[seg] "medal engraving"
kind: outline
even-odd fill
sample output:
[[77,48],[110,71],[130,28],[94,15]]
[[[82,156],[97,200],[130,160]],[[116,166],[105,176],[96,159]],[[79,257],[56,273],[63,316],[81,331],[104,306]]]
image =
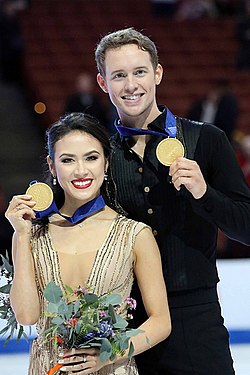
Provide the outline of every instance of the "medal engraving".
[[183,157],[184,155],[184,148],[182,144],[178,139],[174,138],[164,138],[158,145],[156,149],[156,154],[157,158],[160,162],[161,163],[166,166],[170,166],[178,157]]
[[33,210],[38,211],[43,211],[47,209],[51,206],[53,199],[53,193],[51,188],[47,184],[40,182],[36,182],[28,187],[26,194],[31,195],[33,200],[37,203],[36,204],[33,208]]

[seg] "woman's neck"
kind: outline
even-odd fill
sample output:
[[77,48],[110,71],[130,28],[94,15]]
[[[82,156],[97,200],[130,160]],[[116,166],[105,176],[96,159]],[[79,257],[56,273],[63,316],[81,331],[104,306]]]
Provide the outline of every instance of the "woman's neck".
[[71,199],[67,199],[67,197],[65,197],[65,203],[58,212],[58,214],[72,223],[77,223],[82,220],[102,210],[105,206],[106,205],[104,200],[102,196],[100,195],[99,195],[95,197],[85,202],[85,204],[82,200],[79,204],[71,201],[73,200]]

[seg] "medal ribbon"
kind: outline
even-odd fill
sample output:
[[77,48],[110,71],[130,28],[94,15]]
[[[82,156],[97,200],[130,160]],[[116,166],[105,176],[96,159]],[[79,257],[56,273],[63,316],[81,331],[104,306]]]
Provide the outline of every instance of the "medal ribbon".
[[105,202],[101,194],[99,196],[79,207],[75,212],[72,217],[64,216],[66,215],[61,214],[56,205],[55,201],[53,200],[52,204],[47,209],[42,211],[38,211],[34,210],[37,218],[41,218],[43,217],[53,215],[51,214],[56,213],[58,214],[70,222],[70,223],[75,224],[79,222],[88,216],[100,210],[105,207]]
[[167,111],[166,115],[165,124],[165,130],[164,128],[165,133],[152,130],[148,129],[142,129],[126,127],[117,124],[121,123],[119,119],[116,125],[115,123],[115,126],[120,135],[125,137],[129,136],[144,135],[146,134],[157,135],[174,138],[176,137],[177,130],[176,127],[176,118],[168,108],[165,110]]

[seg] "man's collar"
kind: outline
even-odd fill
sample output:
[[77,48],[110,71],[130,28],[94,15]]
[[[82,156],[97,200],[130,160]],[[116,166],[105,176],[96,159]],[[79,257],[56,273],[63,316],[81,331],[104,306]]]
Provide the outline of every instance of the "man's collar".
[[[165,124],[167,112],[167,107],[162,105],[158,106],[158,107],[161,112],[152,122],[147,125],[149,126],[147,126],[149,130],[157,131],[161,133],[165,133]],[[115,121],[115,126],[119,128],[119,127],[123,126],[121,121],[118,117]],[[119,135],[121,139],[127,138],[127,136],[126,135],[122,135],[118,132]]]
[[160,106],[158,107],[161,112],[162,113],[158,116],[157,116],[155,120],[148,124],[148,129],[161,132],[164,131],[165,131],[165,127],[166,113],[166,107],[164,106]]

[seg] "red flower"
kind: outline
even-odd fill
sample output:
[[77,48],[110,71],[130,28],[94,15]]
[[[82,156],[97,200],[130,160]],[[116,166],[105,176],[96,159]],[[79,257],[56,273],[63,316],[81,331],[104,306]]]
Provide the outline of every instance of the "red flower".
[[69,321],[69,322],[67,326],[68,328],[75,327],[78,321],[78,319],[76,318],[71,318]]

